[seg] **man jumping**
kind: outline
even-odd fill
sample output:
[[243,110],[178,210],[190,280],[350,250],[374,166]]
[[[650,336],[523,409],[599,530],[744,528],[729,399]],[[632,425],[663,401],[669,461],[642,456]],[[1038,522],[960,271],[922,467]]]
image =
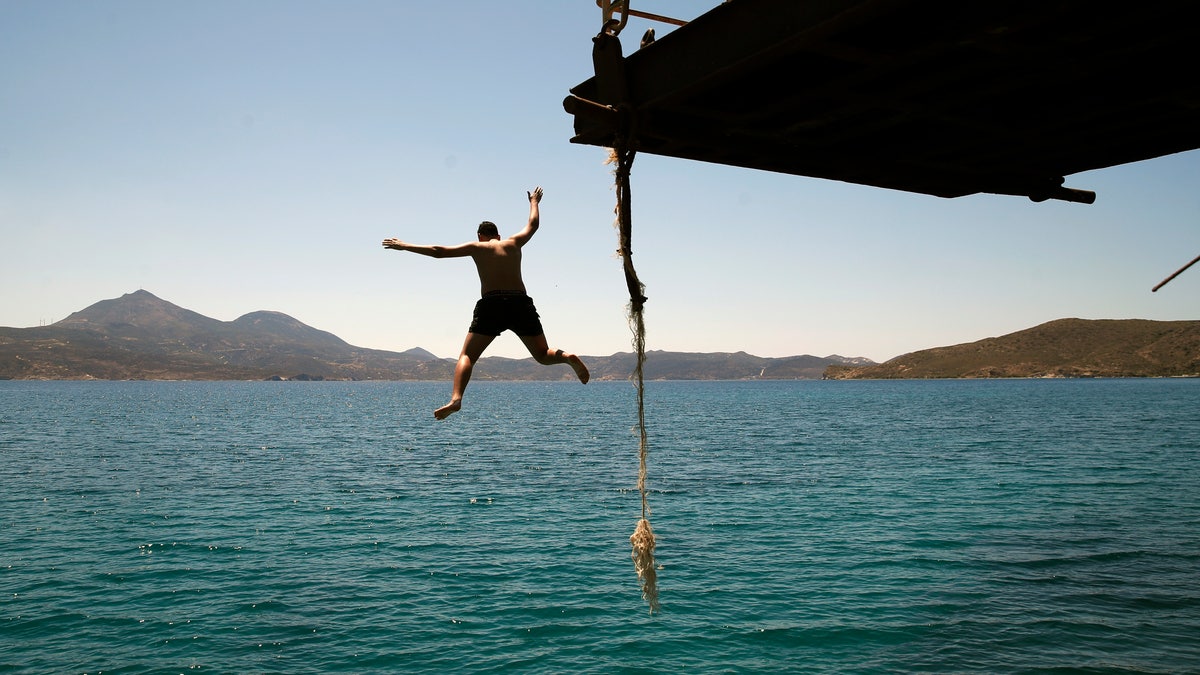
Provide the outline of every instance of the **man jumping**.
[[542,365],[569,364],[583,384],[589,381],[589,371],[579,357],[560,349],[550,350],[533,301],[527,294],[521,272],[521,251],[540,226],[539,204],[544,192],[539,186],[527,193],[530,207],[528,222],[521,231],[506,239],[501,239],[496,225],[489,221],[482,222],[477,229],[477,240],[453,246],[415,245],[393,238],[383,240],[383,246],[389,249],[412,252],[436,258],[471,256],[474,262],[481,282],[481,298],[476,304],[472,321],[455,368],[452,396],[449,403],[433,412],[437,419],[444,419],[461,408],[461,401],[475,363],[494,339],[505,330],[511,330],[520,338],[536,361]]

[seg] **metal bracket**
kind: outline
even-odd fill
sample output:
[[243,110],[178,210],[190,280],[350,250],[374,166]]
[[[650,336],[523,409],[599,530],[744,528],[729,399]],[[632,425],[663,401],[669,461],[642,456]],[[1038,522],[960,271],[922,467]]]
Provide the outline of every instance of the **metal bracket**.
[[[679,26],[687,25],[687,21],[632,9],[628,6],[631,0],[596,0],[596,4],[602,9],[602,28],[601,32],[616,36],[624,29],[629,16],[633,16],[663,23]],[[615,13],[620,13],[620,20],[613,18]]]

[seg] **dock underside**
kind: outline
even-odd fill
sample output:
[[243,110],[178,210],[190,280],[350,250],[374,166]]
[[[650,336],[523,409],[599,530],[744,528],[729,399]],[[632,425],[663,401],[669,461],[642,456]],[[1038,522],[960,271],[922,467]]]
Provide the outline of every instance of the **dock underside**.
[[1100,3],[1082,0],[993,2],[949,0],[731,0],[625,57],[617,36],[601,33],[594,43],[595,75],[572,89],[563,106],[574,116],[575,143],[607,147],[622,143],[640,152],[947,197],[989,193],[1090,202],[1094,194],[1062,186],[1067,175],[1200,148],[1200,31],[1183,2]]

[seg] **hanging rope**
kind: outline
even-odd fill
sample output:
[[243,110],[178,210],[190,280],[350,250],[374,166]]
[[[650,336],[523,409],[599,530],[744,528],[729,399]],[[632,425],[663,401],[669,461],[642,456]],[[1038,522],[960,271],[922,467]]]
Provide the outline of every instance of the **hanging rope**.
[[639,468],[637,485],[641,500],[641,517],[630,540],[632,548],[631,556],[642,588],[642,597],[648,604],[652,614],[660,609],[657,588],[657,565],[654,557],[655,539],[649,520],[650,511],[646,487],[648,445],[645,418],[644,383],[645,337],[644,306],[647,299],[644,294],[644,286],[638,278],[632,259],[631,236],[632,232],[630,186],[630,171],[635,155],[634,149],[615,147],[609,160],[616,162],[616,184],[619,244],[619,253],[622,258],[625,278],[629,294],[628,319],[634,336],[633,341],[636,357],[636,364],[633,375],[637,386],[639,449]]
[[654,556],[655,540],[649,520],[650,510],[647,498],[646,483],[648,445],[645,421],[644,380],[645,341],[644,305],[647,299],[633,264],[631,241],[632,228],[630,186],[630,171],[635,156],[637,116],[630,102],[620,41],[617,35],[624,24],[625,11],[620,22],[613,21],[611,12],[619,6],[622,11],[627,10],[628,0],[603,0],[604,25],[601,31],[593,40],[593,64],[595,69],[599,100],[608,102],[602,105],[574,97],[569,99],[579,104],[581,109],[589,110],[604,117],[608,123],[613,123],[614,139],[608,163],[615,163],[617,228],[619,233],[619,254],[623,261],[624,274],[630,299],[627,318],[634,335],[633,343],[636,354],[636,366],[633,374],[637,387],[639,454],[638,490],[641,498],[641,517],[631,538],[632,558],[641,586],[643,599],[648,603],[652,614],[660,609],[657,588],[657,568]]

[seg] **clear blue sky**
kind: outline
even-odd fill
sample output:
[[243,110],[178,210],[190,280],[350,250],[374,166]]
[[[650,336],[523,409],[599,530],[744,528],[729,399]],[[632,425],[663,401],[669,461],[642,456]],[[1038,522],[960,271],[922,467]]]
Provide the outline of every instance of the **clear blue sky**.
[[[494,220],[505,235],[524,225],[527,188],[544,186],[543,226],[525,252],[525,275],[552,346],[597,356],[631,349],[613,215],[612,177],[602,149],[569,144],[573,121],[560,106],[570,87],[591,75],[590,40],[601,24],[594,0],[429,2],[272,0],[203,2],[0,0],[0,231],[2,239],[0,326],[25,327],[56,321],[94,302],[142,289],[221,321],[260,309],[281,311],[357,345],[398,351],[420,346],[442,356],[457,356],[479,288],[469,259],[439,260],[381,249],[383,237],[449,245],[470,239],[479,220]],[[1061,317],[1200,319],[1200,269],[1190,270],[1154,295],[1149,288],[1200,252],[1200,153],[1192,152],[1070,177],[1066,184],[1099,193],[1091,206],[984,195],[948,200],[847,184],[643,155],[633,169],[635,261],[647,289],[648,348],[661,350],[864,356],[880,361],[914,350],[1001,335]],[[704,12],[717,0],[661,0],[636,7],[686,19]],[[524,356],[519,341],[508,334],[493,344],[490,355]],[[649,23],[633,19],[622,36],[629,51]]]

